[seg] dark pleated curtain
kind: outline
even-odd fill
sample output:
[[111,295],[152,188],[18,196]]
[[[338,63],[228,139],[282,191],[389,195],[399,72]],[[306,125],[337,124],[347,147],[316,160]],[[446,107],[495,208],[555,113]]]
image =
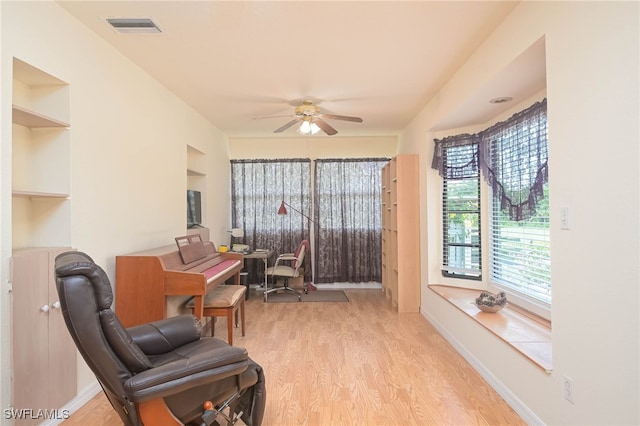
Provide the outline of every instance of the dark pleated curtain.
[[[283,200],[309,216],[311,208],[310,159],[281,159],[279,160],[231,160],[232,227],[244,229],[245,235],[242,241],[235,242],[249,245],[253,249],[274,249],[277,254],[294,252],[300,242],[304,239],[309,239],[309,222],[301,215],[290,209],[287,215],[277,215],[278,208]],[[245,268],[250,274],[249,278],[251,282],[262,282],[264,278],[264,264],[260,261],[246,260]],[[269,261],[270,266],[274,261],[275,257]]]
[[381,281],[381,169],[390,159],[328,159],[316,160],[315,164],[314,217],[318,224],[316,229],[315,248],[316,282],[321,283],[344,282],[356,283]]

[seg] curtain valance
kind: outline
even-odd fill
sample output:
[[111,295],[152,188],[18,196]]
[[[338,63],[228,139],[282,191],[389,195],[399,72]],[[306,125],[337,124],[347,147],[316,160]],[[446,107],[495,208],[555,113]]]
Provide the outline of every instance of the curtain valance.
[[[471,176],[480,168],[485,179],[492,189],[502,211],[509,214],[511,219],[518,221],[530,218],[535,214],[538,201],[543,197],[543,189],[548,180],[547,101],[545,99],[501,122],[500,122],[477,134],[463,134],[435,140],[435,147],[432,168],[439,170],[440,175],[449,179],[459,179]],[[468,154],[455,156],[458,160],[454,162],[444,161],[443,153],[446,148],[469,146]]]
[[[449,179],[459,179],[477,175],[479,166],[478,156],[479,156],[478,144],[480,139],[478,135],[463,134],[448,137],[440,140],[436,139],[434,144],[436,144],[432,163],[432,168],[439,170],[440,175]],[[455,147],[460,147],[454,160],[449,159],[449,161],[445,160],[444,155],[444,150]]]

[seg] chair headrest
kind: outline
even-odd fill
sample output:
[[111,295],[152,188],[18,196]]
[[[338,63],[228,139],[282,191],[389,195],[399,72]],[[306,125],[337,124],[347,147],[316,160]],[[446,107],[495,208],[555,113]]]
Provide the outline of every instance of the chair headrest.
[[58,255],[55,260],[55,265],[56,275],[60,278],[79,275],[87,278],[93,286],[96,297],[96,301],[99,309],[109,309],[113,302],[113,292],[108,277],[102,268],[94,263],[93,259],[85,253],[76,251],[70,251]]

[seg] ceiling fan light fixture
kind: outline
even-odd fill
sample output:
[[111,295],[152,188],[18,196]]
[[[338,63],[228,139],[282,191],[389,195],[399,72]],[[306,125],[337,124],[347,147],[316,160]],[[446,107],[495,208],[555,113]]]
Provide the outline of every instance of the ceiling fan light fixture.
[[309,122],[310,121],[304,120],[300,126],[297,132],[303,135],[307,135],[311,133],[311,126]]
[[[281,133],[290,128],[300,123],[296,131],[300,134],[305,136],[318,134],[321,130],[329,136],[333,136],[339,132],[324,120],[328,119],[335,120],[341,120],[360,123],[364,121],[361,117],[356,117],[331,114],[321,114],[318,107],[313,105],[311,101],[303,101],[302,105],[296,107],[294,118],[274,131],[274,133]],[[269,117],[258,117],[261,118],[274,118],[283,116],[271,116]]]
[[299,134],[306,135],[310,135],[308,134],[314,135],[320,131],[321,130],[319,126],[311,120],[304,119],[302,123],[297,131]]

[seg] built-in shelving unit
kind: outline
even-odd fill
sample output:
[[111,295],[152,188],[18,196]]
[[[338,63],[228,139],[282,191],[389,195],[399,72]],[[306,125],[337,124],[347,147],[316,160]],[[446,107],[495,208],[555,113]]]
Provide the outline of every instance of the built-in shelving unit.
[[392,304],[393,308],[400,312],[418,312],[420,304],[420,264],[419,223],[419,193],[418,156],[413,154],[402,154],[393,158],[382,170],[382,218],[383,222],[382,247],[382,283],[385,294]]
[[20,248],[36,246],[70,246],[70,153],[69,84],[21,60],[14,58],[13,63],[12,134],[12,219],[13,248]]
[[38,68],[14,57],[13,62],[12,100],[11,219],[12,247],[11,270],[13,406],[17,408],[59,409],[76,395],[76,350],[64,323],[55,287],[54,262],[56,255],[71,248],[71,219],[70,196],[71,183],[70,110],[69,84]]

